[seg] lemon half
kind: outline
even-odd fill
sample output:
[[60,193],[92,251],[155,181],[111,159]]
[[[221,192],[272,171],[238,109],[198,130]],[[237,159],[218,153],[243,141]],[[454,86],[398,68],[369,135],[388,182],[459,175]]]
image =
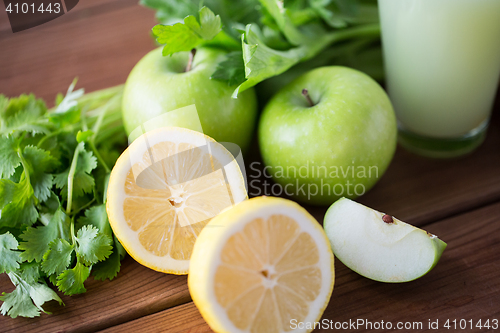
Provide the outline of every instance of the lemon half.
[[176,127],[167,127],[148,132],[137,139],[127,148],[117,161],[111,173],[107,193],[107,210],[110,224],[116,236],[130,255],[141,264],[158,271],[177,274],[188,274],[189,261],[196,238],[205,225],[215,216],[225,209],[247,198],[244,178],[237,163],[229,151],[209,137],[198,132]]
[[[261,197],[245,201],[226,211],[211,220],[200,234],[194,247],[188,278],[188,285],[193,300],[203,317],[212,329],[217,332],[249,332],[256,333],[287,332],[298,327],[297,323],[312,323],[320,319],[323,312],[329,301],[334,286],[334,261],[329,242],[319,223],[304,209],[294,202],[279,198]],[[305,328],[293,330],[301,332],[311,331]]]

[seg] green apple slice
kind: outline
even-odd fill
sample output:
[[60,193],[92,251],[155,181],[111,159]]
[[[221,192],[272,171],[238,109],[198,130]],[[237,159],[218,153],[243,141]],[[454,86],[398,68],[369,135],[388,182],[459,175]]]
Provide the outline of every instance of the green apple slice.
[[329,239],[335,256],[348,267],[361,275],[374,280],[384,282],[405,282],[417,279],[431,270],[437,263],[447,244],[434,235],[390,216],[346,198],[341,198],[328,209],[324,221],[324,228]]

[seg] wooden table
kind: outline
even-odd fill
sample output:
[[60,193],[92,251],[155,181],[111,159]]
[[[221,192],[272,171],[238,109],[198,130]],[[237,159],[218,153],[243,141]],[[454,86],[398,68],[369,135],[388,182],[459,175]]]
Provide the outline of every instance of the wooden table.
[[[423,330],[427,330],[429,321],[439,320],[440,331],[460,331],[442,328],[447,319],[472,320],[475,326],[478,320],[500,319],[500,113],[500,99],[497,98],[493,119],[486,141],[474,154],[461,159],[444,161],[423,159],[399,149],[388,171],[374,188],[359,200],[363,203],[389,213],[440,236],[449,245],[440,262],[434,270],[419,280],[403,284],[383,284],[366,279],[351,271],[336,260],[336,279],[334,292],[323,317],[339,323],[363,319],[373,322],[422,322]],[[123,83],[135,63],[154,46],[148,32],[155,23],[153,12],[137,5],[135,0],[82,0],[71,12],[42,26],[14,34],[10,30],[5,12],[0,12],[0,92],[10,96],[29,91],[49,101],[53,101],[56,93],[65,90],[74,77],[79,76],[79,86],[91,91]],[[109,332],[205,332],[210,330],[190,299],[185,276],[166,275],[143,267],[127,257],[117,278],[112,281],[101,282],[90,279],[86,282],[87,293],[71,297],[60,295],[66,306],[49,303],[45,309],[54,313],[33,319],[0,317],[0,332],[92,332],[102,330]],[[0,277],[0,291],[10,292],[14,287],[3,273]],[[326,208],[307,207],[321,223]],[[496,332],[500,330],[471,328],[461,331]],[[361,332],[371,330],[362,328],[341,330]],[[420,330],[402,329],[411,332]]]

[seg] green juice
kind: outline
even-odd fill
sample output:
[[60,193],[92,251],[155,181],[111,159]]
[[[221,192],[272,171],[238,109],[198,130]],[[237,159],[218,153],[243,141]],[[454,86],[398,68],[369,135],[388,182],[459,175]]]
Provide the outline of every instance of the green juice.
[[440,138],[459,138],[487,125],[495,96],[500,73],[500,0],[379,0],[382,29],[382,37],[388,90],[398,118],[400,129],[423,137]]

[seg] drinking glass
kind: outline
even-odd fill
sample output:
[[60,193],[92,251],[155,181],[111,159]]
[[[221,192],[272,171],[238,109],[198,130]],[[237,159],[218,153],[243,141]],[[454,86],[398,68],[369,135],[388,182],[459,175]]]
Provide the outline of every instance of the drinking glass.
[[394,106],[398,121],[400,144],[409,150],[430,157],[454,157],[469,153],[481,144],[485,136],[496,92],[500,74],[500,0],[379,0],[379,10],[381,21],[383,47],[387,89]]

